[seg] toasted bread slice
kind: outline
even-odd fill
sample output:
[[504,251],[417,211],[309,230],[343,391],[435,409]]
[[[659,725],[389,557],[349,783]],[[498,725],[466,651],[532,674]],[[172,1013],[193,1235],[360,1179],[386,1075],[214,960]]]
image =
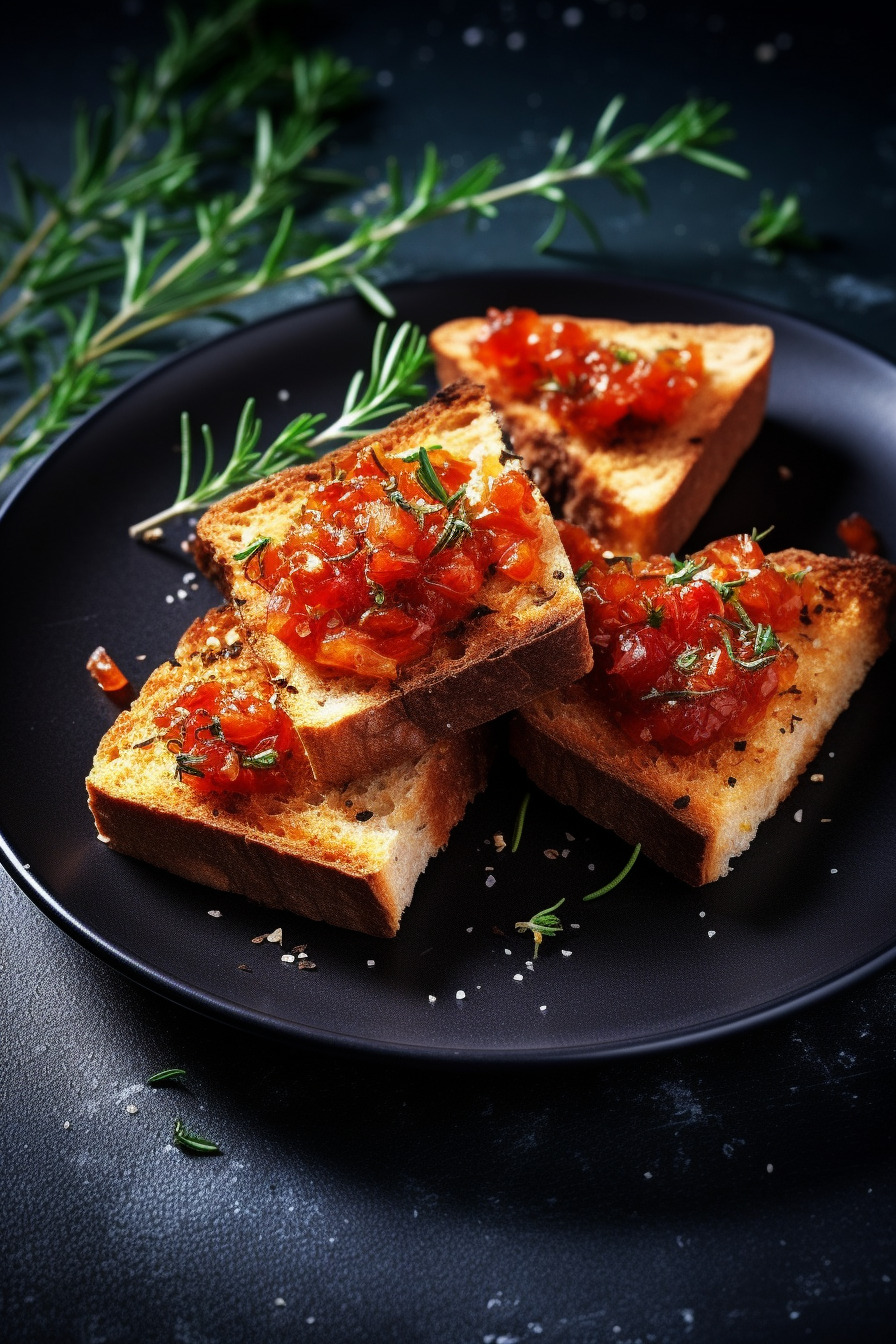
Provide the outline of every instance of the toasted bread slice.
[[[537,573],[521,585],[496,575],[487,579],[478,596],[477,616],[439,640],[429,655],[409,665],[395,682],[327,673],[296,655],[279,638],[266,632],[267,592],[245,576],[245,566],[232,557],[260,534],[278,543],[287,533],[309,489],[375,445],[387,452],[400,452],[437,442],[456,456],[466,455],[499,468],[503,447],[499,427],[483,390],[464,382],[443,391],[378,434],[333,452],[320,462],[288,470],[242,490],[210,508],[197,527],[196,561],[240,607],[240,614],[252,646],[282,688],[282,697],[318,779],[339,783],[416,757],[442,737],[486,723],[545,691],[571,682],[588,670],[592,661],[581,598],[546,504],[539,498],[540,555]],[[502,470],[520,470],[511,461]]]
[[438,327],[430,336],[440,380],[446,384],[463,375],[485,384],[515,448],[557,515],[586,527],[615,553],[649,555],[675,551],[686,540],[739,459],[759,431],[765,408],[774,334],[766,326],[698,325],[660,323],[630,324],[619,320],[548,317],[548,321],[576,321],[596,344],[617,343],[651,356],[661,347],[701,344],[706,376],[678,421],[670,425],[651,425],[624,419],[599,442],[570,432],[540,405],[503,396],[499,380],[476,357],[476,342],[484,321],[480,318],[461,318]]
[[268,698],[274,692],[266,673],[247,645],[232,640],[240,625],[231,608],[221,608],[194,622],[181,641],[174,661],[153,672],[133,706],[122,713],[101,741],[86,787],[100,838],[119,851],[211,887],[243,894],[265,905],[375,936],[394,937],[419,875],[485,782],[486,762],[481,732],[458,735],[432,746],[418,762],[350,783],[342,790],[320,788],[300,751],[287,765],[291,787],[283,792],[251,794],[199,793],[174,777],[173,759],[154,720],[190,682],[213,680]]
[[896,589],[896,568],[878,557],[833,558],[790,549],[768,557],[791,572],[808,568],[830,599],[790,643],[798,657],[790,685],[783,685],[765,717],[739,744],[724,740],[687,757],[665,753],[654,746],[636,745],[615,723],[602,703],[582,684],[545,696],[523,710],[511,729],[511,748],[535,783],[549,794],[633,844],[640,842],[645,853],[661,866],[695,887],[727,875],[731,860],[749,847],[761,822],[773,814],[817,752],[824,737],[887,644],[886,617]]

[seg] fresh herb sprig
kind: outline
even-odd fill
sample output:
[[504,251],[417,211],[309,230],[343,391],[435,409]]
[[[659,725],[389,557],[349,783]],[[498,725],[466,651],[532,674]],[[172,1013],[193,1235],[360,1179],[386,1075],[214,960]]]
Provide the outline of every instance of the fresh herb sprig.
[[537,958],[542,941],[545,936],[554,936],[564,930],[560,918],[554,913],[564,902],[566,898],[562,898],[555,905],[532,916],[530,920],[515,922],[515,930],[522,933],[531,932],[534,939],[534,947],[533,960]]
[[820,246],[820,240],[809,232],[803,219],[801,203],[796,192],[787,193],[778,204],[772,190],[762,190],[758,208],[743,227],[740,234],[741,241],[747,247],[764,250],[768,259],[777,264],[788,250],[814,250]]
[[187,1127],[179,1118],[175,1118],[172,1136],[172,1142],[183,1150],[200,1155],[214,1155],[222,1153],[218,1143],[201,1137]]
[[[263,421],[256,415],[254,398],[247,399],[238,422],[230,457],[222,470],[215,470],[213,433],[206,423],[201,428],[204,451],[203,468],[198,482],[191,487],[194,472],[191,422],[187,412],[181,415],[181,475],[175,503],[128,529],[135,538],[175,517],[200,509],[225,494],[302,461],[315,458],[315,450],[330,442],[358,437],[419,401],[426,391],[419,377],[431,362],[424,334],[407,322],[398,328],[387,347],[387,324],[382,322],[377,328],[367,375],[361,369],[352,376],[340,415],[327,427],[314,433],[325,415],[305,412],[293,419],[265,449],[259,449]],[[264,539],[256,539],[248,553],[240,552],[234,559],[248,559]]]
[[[268,107],[257,112],[255,150],[245,189],[198,200],[187,222],[178,214],[177,227],[159,242],[147,205],[122,202],[118,282],[97,273],[82,305],[56,303],[72,334],[63,354],[47,352],[50,373],[33,372],[31,393],[0,425],[0,446],[11,445],[14,451],[0,467],[0,479],[44,449],[50,439],[121,379],[123,365],[136,358],[154,357],[141,344],[156,332],[200,313],[216,312],[254,294],[289,281],[314,278],[326,293],[352,286],[386,317],[394,314],[391,304],[371,277],[403,235],[430,222],[453,215],[493,218],[504,201],[523,196],[542,197],[555,207],[552,221],[536,245],[543,250],[557,240],[570,213],[585,222],[586,216],[568,194],[569,185],[602,178],[646,205],[644,166],[673,155],[743,179],[745,168],[717,153],[715,147],[733,134],[723,123],[728,106],[694,98],[668,111],[653,125],[614,130],[624,100],[617,96],[607,106],[583,155],[574,152],[572,129],[562,132],[545,167],[523,179],[496,185],[503,166],[493,154],[445,184],[446,166],[430,145],[409,190],[395,160],[388,162],[385,201],[370,192],[337,219],[348,225],[347,237],[335,243],[327,232],[296,228],[295,176],[331,128],[319,120],[320,108],[302,109],[276,125]],[[260,233],[269,240],[260,262],[256,254]],[[109,284],[118,289],[109,312]]]
[[599,889],[583,897],[583,901],[591,901],[607,894],[616,887],[621,884],[631,871],[641,851],[642,843],[638,842],[623,869],[609,882]]

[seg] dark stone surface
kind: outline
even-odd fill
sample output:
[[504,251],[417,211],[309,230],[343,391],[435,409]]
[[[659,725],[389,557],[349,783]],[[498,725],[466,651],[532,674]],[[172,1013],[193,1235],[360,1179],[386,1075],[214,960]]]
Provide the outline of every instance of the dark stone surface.
[[[890,1340],[893,1328],[893,1037],[896,1024],[896,973],[888,972],[797,1017],[707,1049],[596,1068],[470,1077],[298,1053],[212,1025],[129,984],[57,931],[1,873],[3,1031],[0,1334],[13,1341],[264,1341],[277,1338],[378,1341],[623,1341]],[[696,283],[772,302],[896,355],[892,245],[896,184],[896,113],[886,49],[872,13],[830,25],[817,7],[626,4],[329,6],[314,20],[331,45],[382,73],[378,105],[345,136],[337,161],[366,170],[393,150],[407,162],[429,137],[461,167],[495,149],[515,175],[537,167],[562,124],[587,127],[613,91],[627,91],[633,116],[649,118],[691,90],[731,99],[739,156],[755,170],[749,185],[670,163],[649,174],[654,211],[647,218],[605,186],[585,192],[604,228],[606,269]],[[160,29],[155,7],[111,4],[68,10],[54,25],[51,8],[17,13],[0,54],[0,121],[5,145],[48,174],[62,174],[70,100],[101,97],[103,69],[120,45],[150,46]],[[522,202],[473,236],[451,223],[408,239],[391,266],[395,276],[529,262],[528,243],[542,225],[542,207]],[[801,188],[809,224],[831,244],[774,268],[741,249],[736,234],[762,186]],[[222,1143],[223,1157],[190,1159],[166,1143],[176,1113]],[[144,1089],[153,1069],[175,1063],[189,1070],[184,1091]],[[564,249],[582,264],[585,244],[573,231]],[[773,61],[756,60],[757,46],[778,40]],[[525,35],[521,50],[507,49],[509,32]],[[483,33],[476,47],[461,38],[472,27]]]

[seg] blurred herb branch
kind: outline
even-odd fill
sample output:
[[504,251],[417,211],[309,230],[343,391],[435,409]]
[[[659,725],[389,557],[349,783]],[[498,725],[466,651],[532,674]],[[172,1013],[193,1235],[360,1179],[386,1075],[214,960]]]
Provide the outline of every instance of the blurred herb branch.
[[773,262],[780,263],[786,250],[814,250],[820,246],[820,241],[808,231],[803,217],[800,199],[795,192],[787,193],[778,204],[771,189],[761,191],[758,208],[743,227],[740,235],[742,243],[747,247],[764,250]]
[[[236,0],[219,15],[189,24],[178,10],[170,15],[171,40],[149,69],[118,72],[116,106],[75,117],[73,177],[61,191],[14,163],[10,168],[18,213],[0,220],[0,375],[27,378],[29,395],[5,410],[0,446],[12,449],[0,467],[0,481],[33,456],[128,373],[135,362],[156,357],[146,340],[162,329],[200,314],[228,317],[221,309],[275,285],[311,277],[329,294],[350,286],[384,316],[394,313],[372,276],[405,233],[448,215],[493,219],[504,202],[520,196],[541,197],[554,206],[551,223],[534,246],[542,250],[555,243],[571,214],[599,241],[596,229],[568,187],[600,178],[646,205],[645,165],[673,155],[743,179],[746,169],[716,151],[733,133],[724,124],[727,106],[696,98],[670,110],[653,125],[615,129],[624,99],[610,101],[583,153],[575,151],[573,130],[562,131],[544,168],[518,181],[499,183],[504,166],[492,154],[451,181],[435,148],[427,145],[421,167],[408,184],[397,162],[389,160],[383,186],[320,220],[321,193],[352,185],[345,175],[313,164],[320,146],[359,96],[363,73],[325,51],[294,56],[252,34],[260,0]],[[254,115],[254,146],[243,187],[218,190],[206,167],[210,162],[234,169],[234,143],[245,130],[246,108]]]

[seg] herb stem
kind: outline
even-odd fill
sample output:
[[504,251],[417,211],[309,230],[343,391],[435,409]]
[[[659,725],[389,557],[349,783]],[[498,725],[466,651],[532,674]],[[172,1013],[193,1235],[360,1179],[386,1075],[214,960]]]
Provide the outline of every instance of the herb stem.
[[626,864],[617,876],[600,889],[583,897],[584,901],[594,900],[608,893],[621,883],[627,876],[633,867],[641,851],[641,843],[639,842],[634,849]]

